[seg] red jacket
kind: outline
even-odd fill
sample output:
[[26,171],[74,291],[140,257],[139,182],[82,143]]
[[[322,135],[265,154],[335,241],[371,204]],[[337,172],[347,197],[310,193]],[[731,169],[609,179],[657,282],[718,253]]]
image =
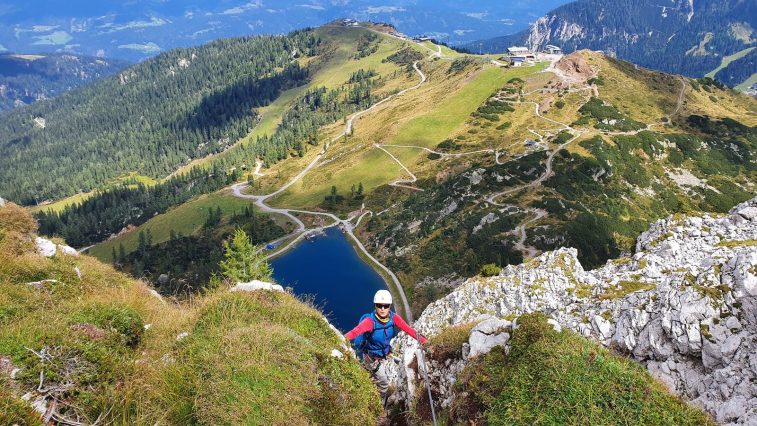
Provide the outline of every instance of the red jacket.
[[[418,334],[416,330],[409,326],[400,315],[395,313],[394,316],[394,323],[400,330],[405,332],[412,337],[420,341],[422,345],[428,341],[424,336]],[[345,334],[345,336],[349,341],[353,340],[358,336],[362,334],[373,330],[373,320],[370,318],[366,318],[354,328]]]

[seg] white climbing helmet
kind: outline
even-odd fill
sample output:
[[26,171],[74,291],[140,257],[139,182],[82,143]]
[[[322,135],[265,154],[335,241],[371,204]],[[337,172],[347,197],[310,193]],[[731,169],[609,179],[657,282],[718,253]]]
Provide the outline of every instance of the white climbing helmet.
[[390,292],[386,290],[380,290],[375,293],[375,295],[373,301],[374,304],[392,304],[392,297]]

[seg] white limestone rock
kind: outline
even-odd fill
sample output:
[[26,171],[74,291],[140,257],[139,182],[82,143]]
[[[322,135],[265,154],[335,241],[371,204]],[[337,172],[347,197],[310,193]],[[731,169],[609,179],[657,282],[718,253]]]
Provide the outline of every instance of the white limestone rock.
[[[757,330],[757,247],[752,242],[757,239],[757,198],[736,206],[727,216],[671,217],[655,222],[638,238],[633,258],[614,260],[592,271],[585,271],[578,261],[576,249],[564,248],[543,254],[527,263],[504,268],[498,276],[486,278],[477,277],[467,280],[445,297],[429,305],[413,326],[425,335],[432,337],[451,325],[476,322],[461,357],[440,365],[432,365],[432,383],[444,404],[452,404],[455,396],[451,385],[469,358],[477,356],[497,345],[506,346],[520,314],[542,311],[557,324],[608,346],[624,349],[673,391],[706,410],[724,424],[757,424]],[[404,354],[401,365],[393,366],[390,373],[402,398],[412,401],[418,379],[411,369],[417,342],[402,334],[393,344],[397,353]],[[505,318],[517,318],[507,328]]]
[[78,257],[79,256],[79,252],[75,249],[67,245],[57,245],[57,250],[58,252],[68,256]]
[[245,283],[238,283],[229,290],[233,292],[238,291],[250,291],[263,290],[276,291],[283,292],[284,290],[281,285],[269,283],[257,280],[255,280]]
[[468,342],[469,346],[468,357],[474,357],[483,355],[489,352],[495,347],[500,346],[505,347],[511,337],[507,331],[511,325],[510,321],[501,320],[496,318],[492,318],[483,321],[474,327],[471,331]]
[[45,279],[45,280],[30,282],[26,284],[30,286],[31,286],[37,289],[37,290],[41,290],[45,288],[45,284],[48,283],[53,284],[57,284],[59,281],[55,279]]
[[36,247],[38,254],[46,257],[50,257],[54,256],[57,250],[56,244],[49,240],[41,237],[36,237],[35,240]]

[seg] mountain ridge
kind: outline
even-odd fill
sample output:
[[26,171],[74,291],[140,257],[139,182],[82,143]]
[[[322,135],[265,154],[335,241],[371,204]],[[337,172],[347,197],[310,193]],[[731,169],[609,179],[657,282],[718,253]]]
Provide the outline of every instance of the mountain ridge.
[[[652,1],[635,2],[627,1],[622,3],[593,0],[582,0],[564,5],[537,19],[529,29],[516,34],[495,39],[477,41],[465,46],[470,49],[483,48],[487,51],[504,51],[506,47],[513,45],[525,45],[535,50],[543,50],[547,44],[558,45],[568,52],[580,49],[601,50],[610,55],[647,67],[691,77],[701,77],[720,66],[722,58],[754,46],[757,41],[753,35],[757,24],[757,12],[749,2],[734,1],[720,2],[707,1],[694,3],[685,0],[675,1],[669,5],[661,6]],[[727,64],[713,77],[734,87],[755,73],[754,66],[747,61]],[[725,75],[738,76],[738,81]]]
[[127,66],[128,62],[116,60],[108,60],[71,54],[26,55],[13,53],[1,53],[0,58],[0,111],[5,111],[37,101],[54,97],[95,80],[115,73]]

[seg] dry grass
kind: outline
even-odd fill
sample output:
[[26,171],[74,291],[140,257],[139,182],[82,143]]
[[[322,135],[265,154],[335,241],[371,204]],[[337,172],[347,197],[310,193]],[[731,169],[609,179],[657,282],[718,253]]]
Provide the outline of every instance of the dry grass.
[[[146,284],[132,279],[89,256],[56,255],[48,259],[37,254],[28,239],[34,226],[27,211],[10,204],[0,208],[0,355],[22,369],[12,384],[1,372],[0,419],[35,419],[18,395],[38,387],[41,373],[46,389],[67,383],[67,387],[49,393],[62,401],[58,414],[92,424],[101,414],[103,422],[117,424],[183,424],[199,422],[206,424],[292,424],[292,418],[303,423],[360,424],[373,423],[379,412],[378,396],[364,369],[348,358],[340,360],[330,356],[331,349],[341,347],[337,335],[328,327],[320,312],[288,294],[271,292],[229,293],[223,288],[180,304],[158,298]],[[178,334],[187,332],[190,336],[177,341]]]
[[[728,117],[736,120],[747,126],[757,126],[757,100],[743,94],[728,90],[722,90],[710,85],[711,91],[707,91],[701,88],[697,91],[690,87],[687,91],[685,103],[683,108],[686,114],[706,115],[715,118],[721,118]],[[714,97],[717,101],[713,101],[710,96]]]

